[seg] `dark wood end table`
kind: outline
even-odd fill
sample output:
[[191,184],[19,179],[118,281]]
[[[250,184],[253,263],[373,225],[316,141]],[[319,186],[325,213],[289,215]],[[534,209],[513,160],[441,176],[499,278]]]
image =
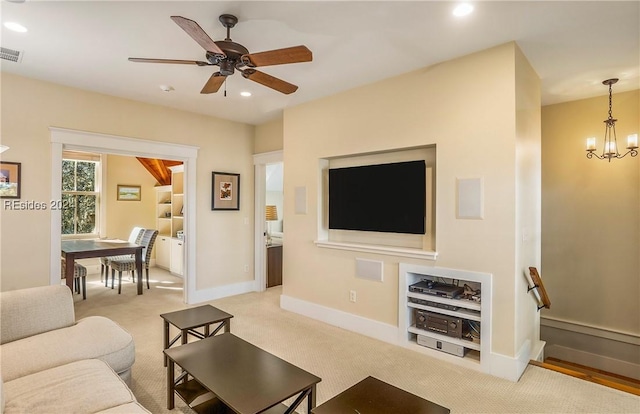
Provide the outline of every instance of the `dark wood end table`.
[[[188,334],[200,339],[215,335],[224,327],[224,332],[230,332],[230,327],[232,315],[217,308],[210,305],[201,306],[163,314],[159,315],[164,319],[164,350],[168,349],[181,338],[181,345],[187,344],[188,339]],[[170,340],[170,324],[180,330],[180,334]],[[210,326],[217,323],[218,325],[212,332]],[[167,367],[167,358],[165,354],[164,361],[164,366]],[[204,327],[204,332],[200,332],[195,329]]]
[[[169,360],[167,371],[167,407],[170,411],[175,405],[175,393],[181,398],[197,413],[205,412],[251,414],[292,414],[303,400],[307,398],[307,412],[311,412],[316,403],[316,385],[322,379],[257,347],[230,333],[224,333],[181,346],[163,350]],[[182,375],[175,377],[175,364],[183,369]],[[281,403],[295,396],[294,402],[288,407]],[[200,403],[205,397],[213,397]]]
[[356,413],[377,414],[449,414],[450,410],[370,376],[312,410],[313,414],[352,414]]

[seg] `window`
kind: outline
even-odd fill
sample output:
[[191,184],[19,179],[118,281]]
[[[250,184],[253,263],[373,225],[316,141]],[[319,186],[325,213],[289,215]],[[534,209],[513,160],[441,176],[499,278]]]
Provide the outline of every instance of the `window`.
[[61,232],[64,237],[82,236],[87,237],[98,237],[99,233],[100,191],[100,156],[95,154],[78,153],[65,151],[63,155],[62,168],[62,209]]

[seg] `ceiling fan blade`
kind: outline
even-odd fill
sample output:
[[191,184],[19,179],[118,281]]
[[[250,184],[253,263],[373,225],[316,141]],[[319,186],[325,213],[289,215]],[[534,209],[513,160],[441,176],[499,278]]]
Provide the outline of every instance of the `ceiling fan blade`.
[[290,94],[294,92],[298,89],[298,86],[289,83],[280,79],[254,69],[246,69],[242,71],[243,78],[244,77],[251,80],[278,91],[284,94]]
[[192,64],[200,66],[211,66],[212,64],[204,61],[188,60],[163,59],[143,58],[128,58],[128,60],[133,62],[150,63],[157,63],[180,64]]
[[304,45],[286,48],[262,52],[244,55],[242,57],[242,62],[251,67],[259,67],[283,64],[306,62],[312,61],[312,52]]
[[217,72],[212,75],[204,86],[200,93],[203,94],[208,94],[217,92],[226,79],[227,77]]
[[223,56],[227,56],[225,54],[197,23],[195,21],[179,16],[171,16],[171,19],[177,24],[202,47],[207,51]]

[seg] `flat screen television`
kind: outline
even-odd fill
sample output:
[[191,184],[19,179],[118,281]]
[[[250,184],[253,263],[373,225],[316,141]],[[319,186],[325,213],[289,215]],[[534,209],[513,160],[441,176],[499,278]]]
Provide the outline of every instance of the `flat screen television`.
[[368,231],[411,234],[425,234],[426,200],[426,164],[424,160],[329,169],[329,229]]

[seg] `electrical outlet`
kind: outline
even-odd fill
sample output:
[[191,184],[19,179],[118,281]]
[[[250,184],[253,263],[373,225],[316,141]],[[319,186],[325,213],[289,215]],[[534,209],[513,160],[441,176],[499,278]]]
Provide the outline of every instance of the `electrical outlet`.
[[244,266],[244,272],[249,272],[249,266],[250,265],[246,264]]
[[350,290],[349,294],[349,298],[350,302],[354,302],[355,303],[357,298],[356,293],[356,291],[352,290]]

